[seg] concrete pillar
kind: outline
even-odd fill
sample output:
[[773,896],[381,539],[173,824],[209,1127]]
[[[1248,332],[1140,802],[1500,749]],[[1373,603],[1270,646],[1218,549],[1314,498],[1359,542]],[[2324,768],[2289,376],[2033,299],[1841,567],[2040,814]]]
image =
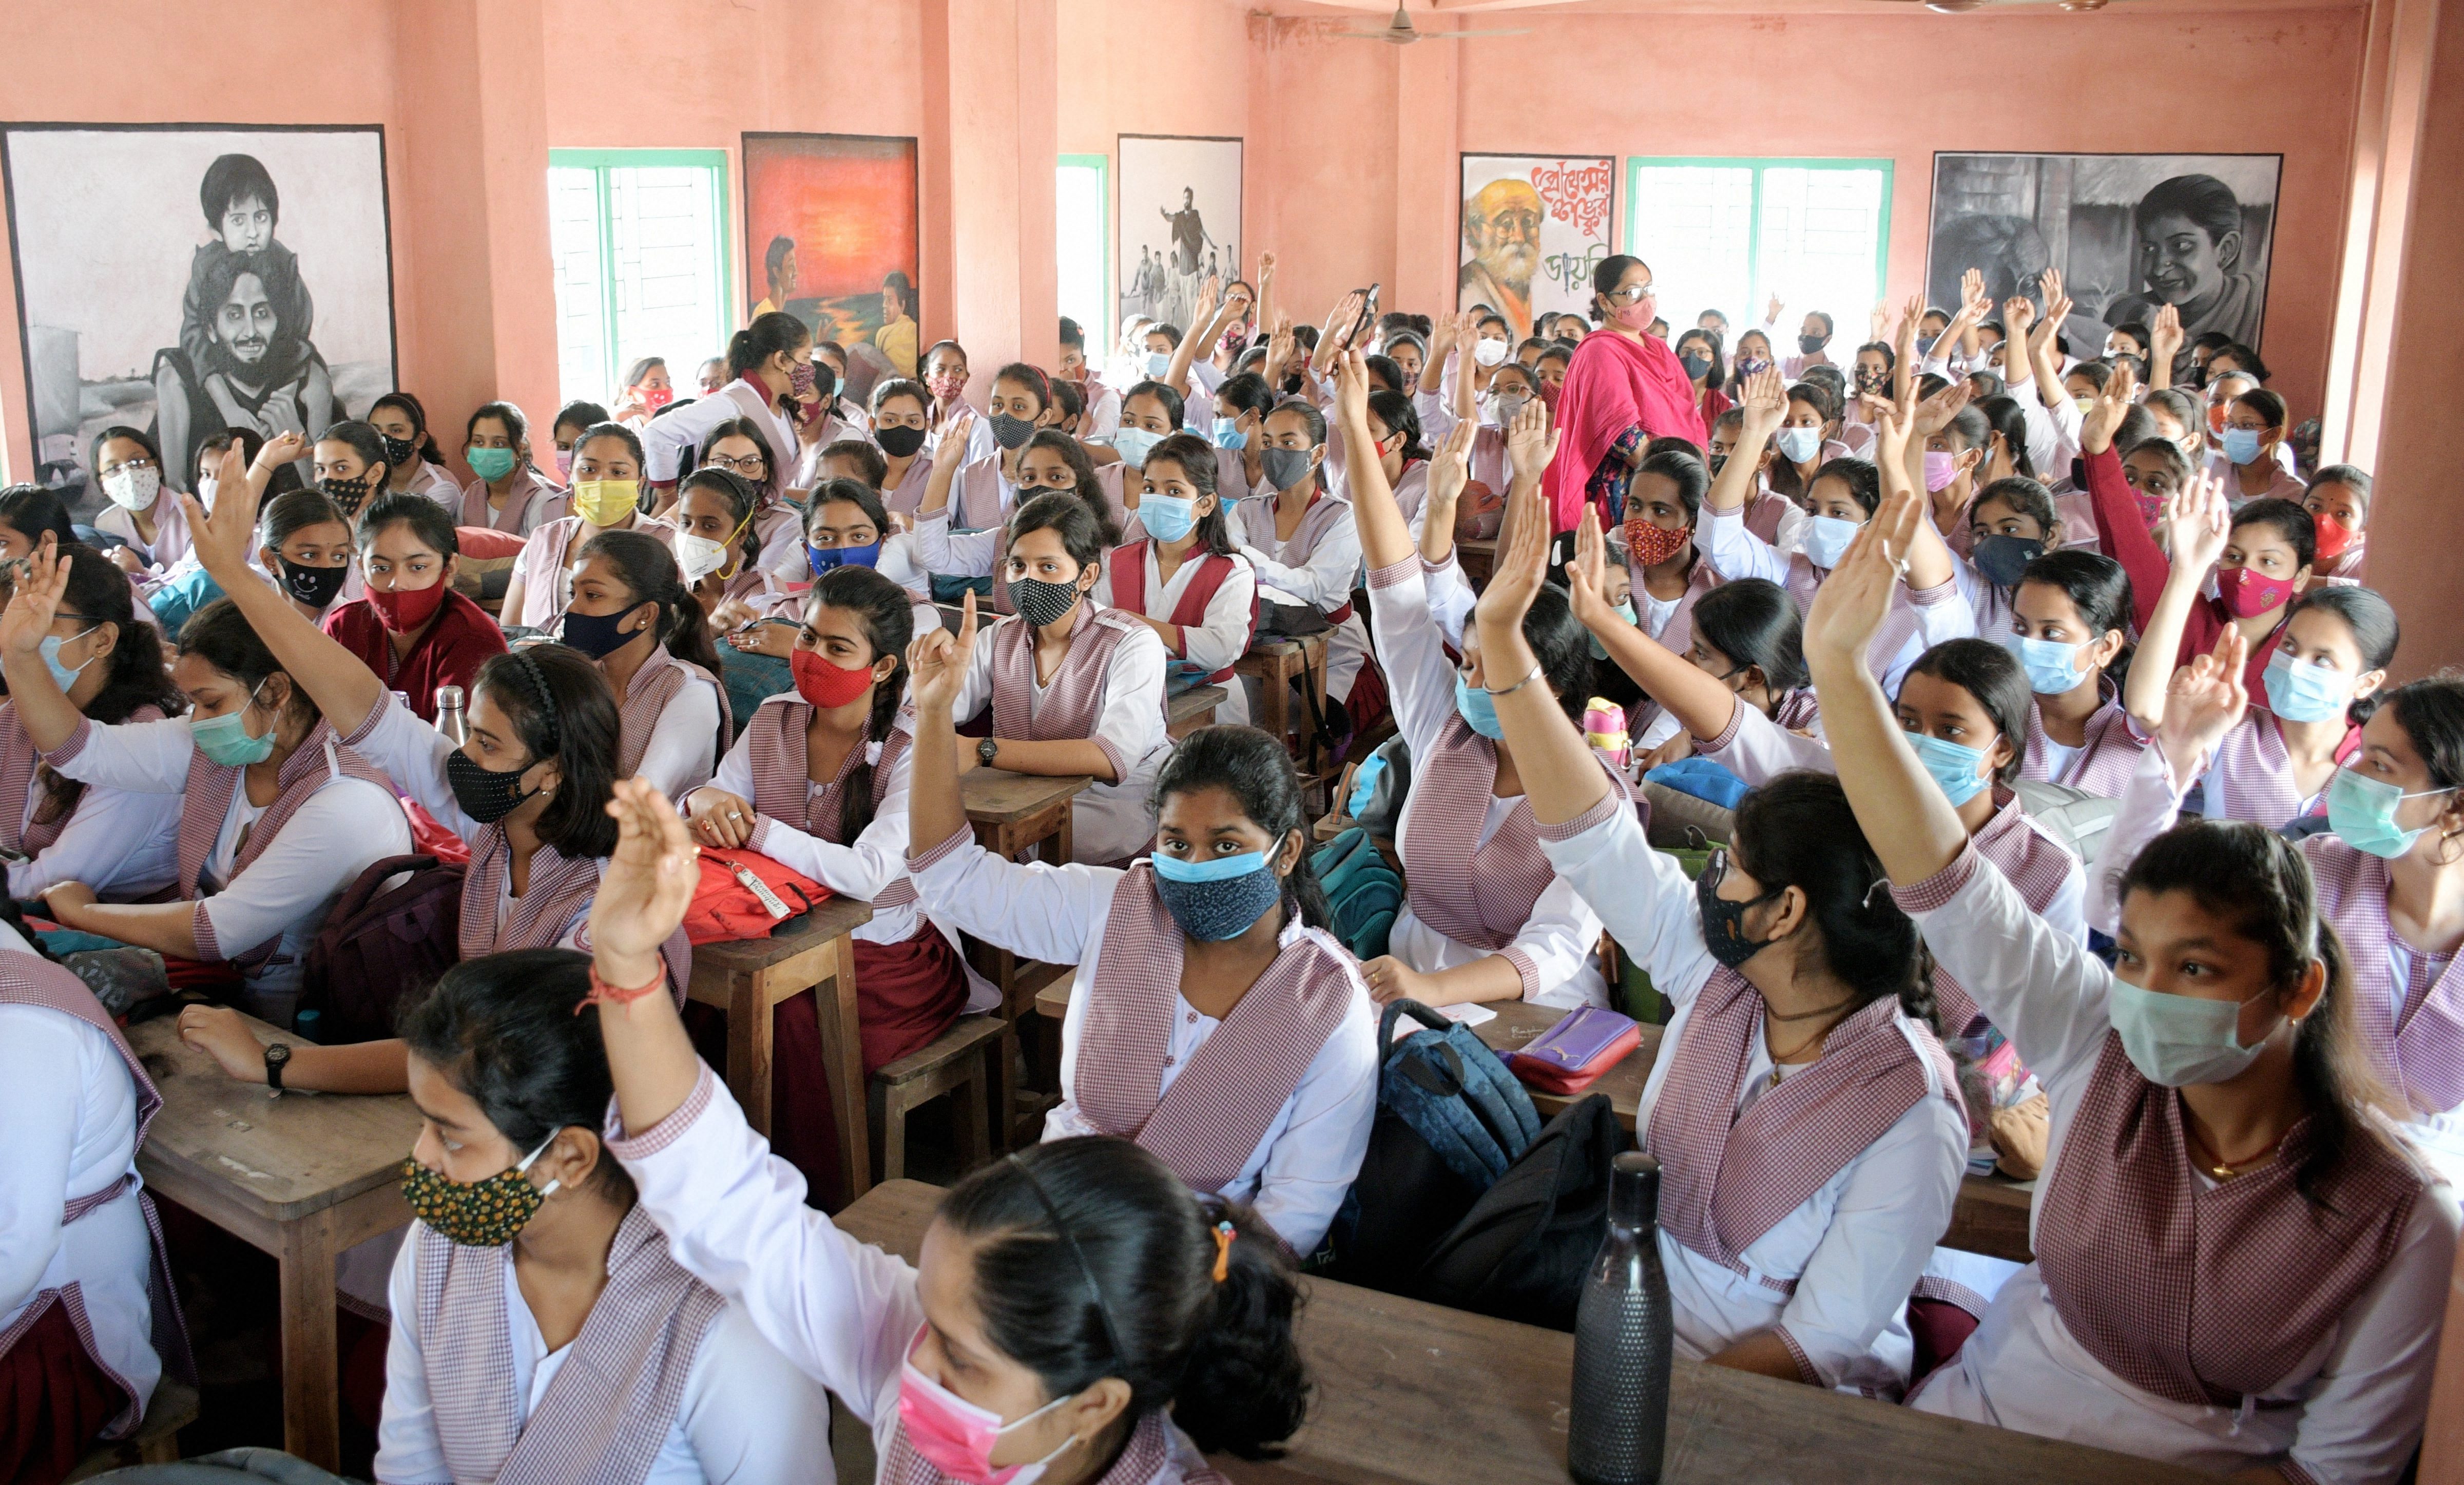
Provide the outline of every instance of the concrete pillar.
[[927,274],[934,275],[935,247],[947,254],[946,294],[939,317],[928,301],[927,336],[953,335],[966,344],[977,377],[970,389],[980,396],[993,368],[1016,359],[1049,367],[1057,358],[1057,270],[1055,237],[1055,175],[1058,152],[1056,0],[926,0]]

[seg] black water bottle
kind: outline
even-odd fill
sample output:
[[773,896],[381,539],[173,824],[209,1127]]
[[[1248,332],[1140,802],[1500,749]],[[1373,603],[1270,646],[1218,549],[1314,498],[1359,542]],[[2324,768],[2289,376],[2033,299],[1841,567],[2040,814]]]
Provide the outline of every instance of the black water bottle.
[[1656,1214],[1660,1166],[1649,1154],[1630,1152],[1614,1157],[1607,1236],[1590,1269],[1577,1309],[1568,1454],[1568,1471],[1577,1485],[1654,1485],[1661,1474],[1671,1373],[1672,1316],[1668,1283],[1658,1246]]

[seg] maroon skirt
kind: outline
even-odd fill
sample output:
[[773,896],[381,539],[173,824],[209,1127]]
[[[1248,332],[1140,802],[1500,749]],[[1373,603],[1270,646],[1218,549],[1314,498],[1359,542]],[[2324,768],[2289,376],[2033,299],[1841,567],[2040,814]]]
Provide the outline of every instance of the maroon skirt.
[[91,1450],[100,1430],[128,1406],[129,1396],[87,1352],[78,1336],[67,1301],[56,1299],[0,1358],[0,1480],[9,1485],[56,1485]]
[[[863,1069],[867,1082],[880,1068],[920,1050],[948,1030],[964,1008],[968,985],[960,957],[940,930],[926,921],[913,938],[896,944],[852,943]],[[774,1007],[772,1147],[806,1176],[809,1200],[837,1206],[846,1201],[828,1075],[812,992],[805,991]]]

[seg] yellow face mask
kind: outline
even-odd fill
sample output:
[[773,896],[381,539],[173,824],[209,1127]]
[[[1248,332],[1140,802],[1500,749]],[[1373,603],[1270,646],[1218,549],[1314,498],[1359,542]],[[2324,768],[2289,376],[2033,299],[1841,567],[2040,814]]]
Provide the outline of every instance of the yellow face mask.
[[577,480],[572,489],[572,509],[591,525],[603,528],[620,526],[637,510],[641,483],[636,479]]

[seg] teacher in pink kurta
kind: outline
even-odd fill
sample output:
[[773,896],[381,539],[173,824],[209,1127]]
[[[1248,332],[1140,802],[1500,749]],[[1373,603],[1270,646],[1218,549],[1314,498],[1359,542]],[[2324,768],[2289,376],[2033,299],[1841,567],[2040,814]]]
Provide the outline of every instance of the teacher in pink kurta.
[[1587,504],[1599,506],[1605,530],[1621,525],[1627,483],[1652,439],[1674,435],[1704,448],[1709,442],[1690,380],[1669,346],[1645,333],[1658,312],[1651,268],[1635,256],[1620,254],[1605,258],[1595,271],[1592,317],[1607,333],[1586,336],[1575,350],[1553,411],[1561,441],[1543,479],[1556,532],[1573,531]]

